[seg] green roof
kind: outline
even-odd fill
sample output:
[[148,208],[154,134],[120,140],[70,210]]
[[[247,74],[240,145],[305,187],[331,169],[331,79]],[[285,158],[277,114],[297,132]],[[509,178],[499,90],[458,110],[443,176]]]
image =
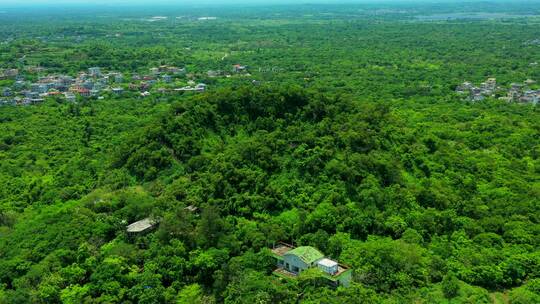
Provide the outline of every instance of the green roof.
[[352,269],[349,269],[345,271],[336,276],[331,275],[323,272],[323,276],[330,280],[335,281],[339,280],[341,277],[350,272],[352,272]]
[[304,262],[307,264],[310,264],[324,257],[324,255],[319,251],[313,247],[309,246],[300,246],[285,253],[285,255],[290,255],[290,254],[294,255],[298,257]]
[[283,260],[283,257],[278,255],[274,253],[272,253],[272,256],[277,259],[279,260]]

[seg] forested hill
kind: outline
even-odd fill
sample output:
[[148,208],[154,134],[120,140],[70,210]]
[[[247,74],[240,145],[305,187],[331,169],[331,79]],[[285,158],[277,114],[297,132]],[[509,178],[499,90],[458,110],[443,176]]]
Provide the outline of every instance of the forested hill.
[[[536,303],[540,292],[540,210],[539,108],[492,101],[477,104],[415,100],[369,101],[337,94],[327,95],[293,86],[247,86],[225,88],[199,95],[185,96],[177,100],[129,99],[68,104],[51,101],[31,107],[3,108],[0,127],[0,183],[8,186],[0,187],[0,303],[434,303],[491,303],[499,300],[514,303]],[[300,276],[298,280],[283,281],[270,274],[275,266],[268,249],[277,241],[314,246],[329,256],[351,266],[355,272],[352,287],[332,289],[323,284],[313,275]],[[127,224],[150,216],[160,221],[156,232],[132,239],[124,232]],[[187,206],[198,207],[198,212],[188,212]]]

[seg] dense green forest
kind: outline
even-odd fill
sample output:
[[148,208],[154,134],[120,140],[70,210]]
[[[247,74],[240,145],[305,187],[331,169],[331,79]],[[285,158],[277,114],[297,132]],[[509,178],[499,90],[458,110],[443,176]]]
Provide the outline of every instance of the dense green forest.
[[[480,4],[312,5],[180,10],[92,9],[52,12],[6,8],[0,16],[0,69],[24,69],[34,65],[47,69],[39,73],[23,72],[27,79],[58,73],[73,75],[94,66],[131,75],[162,64],[186,67],[188,74],[177,81],[195,80],[210,85],[205,93],[106,96],[69,102],[57,97],[27,106],[0,106],[0,303],[485,303],[540,304],[540,111],[537,105],[509,103],[491,97],[481,102],[467,102],[454,92],[457,85],[466,80],[479,82],[494,76],[503,85],[533,79],[540,81],[540,59],[539,4]],[[318,272],[307,271],[291,281],[272,274],[276,266],[270,250],[278,242],[312,246],[355,270],[350,287],[329,287]],[[507,13],[506,17],[471,19],[418,20],[415,16],[471,12]],[[149,217],[160,223],[153,232],[135,237],[125,232],[128,224]],[[247,64],[250,74],[209,77],[207,70],[230,71],[232,64]],[[12,85],[15,79],[0,80],[0,88]],[[167,20],[146,20],[166,13]],[[196,18],[215,15],[217,20]]]

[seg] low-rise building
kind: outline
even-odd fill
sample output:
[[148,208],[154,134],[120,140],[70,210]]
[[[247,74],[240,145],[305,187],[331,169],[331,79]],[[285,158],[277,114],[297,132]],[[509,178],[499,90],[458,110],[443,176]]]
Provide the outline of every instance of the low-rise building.
[[470,100],[476,102],[483,101],[485,98],[485,96],[481,94],[475,94],[470,97]]
[[45,68],[37,66],[28,66],[23,69],[30,73],[43,73],[45,70]]
[[15,99],[0,99],[0,106],[4,106],[15,105],[17,104],[17,100]]
[[17,69],[6,69],[3,74],[7,77],[10,78],[15,77],[19,75],[19,70]]
[[145,218],[145,219],[135,222],[127,226],[126,230],[129,235],[140,235],[145,234],[152,231],[157,225],[157,221],[154,220],[150,218]]
[[6,97],[10,97],[12,94],[12,90],[9,88],[3,88],[2,92],[2,96]]
[[206,91],[207,85],[203,83],[200,83],[195,86],[195,91],[202,92]]
[[89,72],[90,77],[100,77],[102,75],[101,70],[99,67],[92,67],[88,69],[88,74]]
[[236,73],[239,73],[247,71],[247,66],[242,65],[238,64],[234,64],[236,65],[233,65],[232,71]]
[[530,79],[526,79],[524,83],[528,86],[534,85],[536,82],[537,81]]
[[13,86],[14,89],[19,90],[25,88],[27,85],[28,84],[24,81],[16,81]]
[[296,247],[284,243],[280,243],[272,248],[272,254],[276,261],[277,269],[273,271],[275,275],[287,279],[294,278],[304,271],[309,269],[316,268],[320,270],[322,277],[326,279],[331,286],[341,286],[348,287],[352,279],[352,269],[324,256],[320,251],[313,247],[309,246],[304,246]]
[[221,74],[219,73],[221,72],[213,70],[209,70],[207,73],[207,76],[212,78],[217,77]]
[[28,99],[34,99],[39,98],[39,95],[40,93],[33,91],[26,91],[24,92],[23,92],[25,97]]
[[57,91],[51,91],[47,93],[47,96],[52,97],[61,96],[61,92]]
[[176,92],[203,92],[206,90],[207,86],[206,84],[202,83],[200,83],[193,87],[194,86],[189,86],[189,85],[181,88],[177,88],[173,90]]
[[40,97],[41,98],[33,98],[29,100],[29,103],[32,104],[42,103],[44,100],[44,99]]
[[94,81],[89,80],[85,81],[82,85],[82,87],[83,87],[89,90],[93,89],[95,84]]
[[149,90],[151,86],[150,85],[149,83],[145,82],[141,82],[139,86],[140,91],[145,91]]
[[194,213],[192,212],[196,212],[198,211],[198,207],[191,205],[188,206],[184,208],[184,209],[188,211]]
[[469,93],[471,89],[473,89],[474,86],[473,85],[471,82],[465,82],[456,87],[456,92],[461,94],[468,93]]
[[169,67],[168,70],[169,72],[174,74],[177,75],[185,75],[186,73],[186,69],[184,68],[173,67]]
[[124,78],[122,74],[118,73],[114,75],[114,81],[117,83],[122,83],[124,82]]
[[50,88],[46,85],[48,84],[40,83],[33,83],[32,85],[31,83],[30,89],[32,92],[41,93],[46,93],[49,89]]
[[64,94],[66,101],[70,102],[74,102],[76,101],[76,97],[75,94],[74,94],[70,92],[65,92]]
[[162,80],[167,83],[170,83],[172,81],[172,77],[171,76],[166,74],[167,75],[163,75],[162,78]]
[[85,88],[80,88],[77,92],[80,96],[85,97],[90,97],[90,95],[91,93],[89,89]]

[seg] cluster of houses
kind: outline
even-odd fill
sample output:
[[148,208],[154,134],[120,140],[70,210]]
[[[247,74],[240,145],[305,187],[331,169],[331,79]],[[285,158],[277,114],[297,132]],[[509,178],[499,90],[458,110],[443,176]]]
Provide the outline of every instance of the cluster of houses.
[[466,99],[472,101],[481,101],[488,97],[496,98],[498,95],[500,100],[504,100],[510,102],[537,104],[540,100],[540,90],[536,89],[532,89],[536,82],[536,81],[529,79],[521,83],[512,83],[509,89],[505,89],[497,85],[496,78],[489,78],[478,86],[476,86],[470,82],[466,82],[456,87],[456,92],[462,95],[466,95]]
[[[232,68],[232,74],[234,74],[244,76],[251,76],[251,75],[248,70],[248,66],[243,65],[239,64],[235,64]],[[232,77],[231,73],[225,71],[219,70],[208,70],[206,74],[207,74],[207,76],[211,78],[222,77],[222,76],[227,77],[227,78]]]
[[530,45],[540,45],[540,39],[533,39],[531,40],[526,41],[522,44],[529,46]]
[[481,86],[476,86],[470,82],[465,82],[456,88],[456,92],[460,94],[468,94],[469,100],[474,101],[480,101],[488,97],[495,97],[495,94],[499,88],[497,87],[497,83],[495,78],[489,78],[484,82],[479,85]]
[[85,72],[81,72],[75,77],[64,75],[53,75],[41,76],[35,82],[26,81],[24,77],[19,75],[15,77],[15,81],[11,88],[2,88],[2,94],[4,98],[3,103],[14,104],[14,105],[23,104],[23,105],[41,102],[47,97],[62,96],[69,101],[75,101],[78,96],[85,97],[98,96],[103,90],[108,89],[112,83],[122,83],[123,79],[122,74],[114,72],[103,74],[100,68],[94,67]]
[[[175,88],[173,83],[176,78],[186,76],[193,79],[193,74],[186,74],[186,69],[172,66],[163,65],[150,69],[147,75],[133,74],[128,77],[119,72],[104,72],[100,67],[92,67],[74,77],[66,75],[49,75],[40,77],[34,82],[26,81],[24,76],[16,69],[0,70],[0,80],[9,79],[15,80],[11,87],[0,88],[0,105],[27,105],[42,102],[48,97],[61,97],[68,101],[73,102],[80,98],[87,98],[94,97],[100,99],[104,98],[103,93],[109,93],[115,95],[123,95],[126,90],[139,93],[141,97],[150,96],[153,87],[160,84],[154,91],[158,93],[191,92],[205,92],[208,86],[203,83],[197,83],[192,80],[187,81],[187,86]],[[247,65],[234,64],[231,73],[245,76],[250,76]],[[30,74],[42,74],[45,70],[40,67],[25,67],[24,71]],[[209,78],[222,76],[231,77],[231,74],[211,70],[206,73]]]
[[[13,86],[0,88],[1,95],[0,100],[0,105],[6,104],[17,105],[26,105],[41,102],[48,97],[62,97],[69,101],[76,101],[78,97],[82,98],[95,97],[99,99],[103,99],[102,93],[107,92],[116,95],[122,95],[126,89],[137,92],[143,97],[151,95],[150,90],[158,83],[169,86],[175,78],[186,75],[186,69],[168,66],[162,66],[149,69],[150,73],[146,75],[132,74],[129,80],[120,72],[104,72],[98,67],[93,67],[84,72],[80,72],[76,77],[65,75],[51,75],[39,77],[35,82],[26,81],[24,77],[15,69],[4,70],[0,71],[0,79],[14,79]],[[207,84],[190,81],[186,87],[165,89],[163,86],[155,91],[160,93],[173,92],[202,92],[206,90]],[[30,73],[38,73],[44,70],[30,69],[24,69]]]

